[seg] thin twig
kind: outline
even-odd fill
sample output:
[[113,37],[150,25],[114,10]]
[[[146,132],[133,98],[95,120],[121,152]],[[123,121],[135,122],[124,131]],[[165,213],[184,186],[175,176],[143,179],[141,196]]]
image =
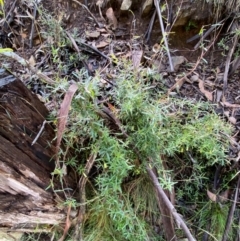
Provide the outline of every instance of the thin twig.
[[62,236],[59,240],[58,238],[58,241],[64,241],[67,235],[68,231],[71,226],[70,214],[71,212],[71,204],[69,204],[67,214],[65,225],[64,231]]
[[29,68],[29,69],[41,79],[42,79],[47,83],[52,85],[53,83],[54,85],[54,81],[50,78],[44,74],[39,70],[31,65],[28,61],[16,54],[16,53],[8,51],[4,51],[6,52],[0,52],[0,55],[5,55],[3,56],[9,57],[15,60],[19,63],[25,67]]
[[[110,62],[111,60],[110,58],[101,52],[97,49],[85,43],[82,42],[78,44],[85,46],[84,47],[91,49],[94,52],[98,54],[106,59]],[[79,48],[76,42],[71,35],[71,34],[66,31],[67,36],[68,36],[72,43],[75,49],[79,54],[80,52]],[[80,48],[81,48],[86,51],[88,50],[84,49],[83,49],[84,48],[80,46]]]
[[36,142],[43,131],[44,128],[47,121],[45,119],[42,125],[40,130],[35,138],[32,143],[31,146],[33,146]]
[[225,70],[223,80],[223,95],[224,95],[227,88],[228,80],[227,82],[228,78],[228,74],[230,66],[231,59],[237,45],[239,39],[239,35],[237,34],[235,34],[233,44],[229,52],[228,53],[228,54],[225,66]]
[[34,28],[36,19],[37,7],[37,1],[35,1],[34,5],[33,18],[32,20],[31,31],[29,39],[30,37],[30,47],[31,49],[33,45],[33,41],[34,31],[35,29]]
[[217,23],[212,25],[206,32],[205,30],[203,34],[197,34],[187,40],[186,43],[189,43],[199,38],[200,38],[199,42],[194,46],[194,49],[197,49],[205,38],[210,35],[212,31],[216,28],[218,28],[221,24],[221,27],[228,18],[226,18]]
[[205,38],[207,38],[216,27],[214,24],[213,26],[212,26],[206,31],[201,35],[201,34],[196,35],[190,39],[186,41],[188,42],[186,43],[188,43],[195,40],[199,37],[200,39],[196,45],[194,47],[195,50],[200,46]]
[[81,6],[86,9],[86,10],[91,16],[94,20],[98,26],[100,28],[104,27],[104,25],[98,22],[94,15],[91,13],[87,6],[81,3],[76,0],[73,0],[75,3]]
[[[107,56],[101,52],[96,48],[85,43],[82,42],[78,44],[85,46],[84,47],[86,47],[90,49],[94,52],[98,54],[106,59],[110,62],[111,62],[111,59]],[[81,47],[81,46],[79,47],[83,49],[83,47]],[[88,51],[86,49],[83,50]]]
[[157,10],[155,9],[150,21],[148,28],[145,34],[146,42],[147,43],[149,43],[150,37],[153,27],[154,22],[156,17]]
[[[235,241],[240,241],[240,228],[238,228],[236,237]],[[240,214],[238,214],[238,227],[240,227]]]
[[154,2],[158,15],[161,29],[163,37],[164,42],[166,49],[169,61],[170,69],[171,72],[174,72],[174,69],[172,61],[171,56],[169,49],[168,42],[166,37],[166,33],[164,27],[161,13],[159,5],[160,4],[160,0],[158,1],[159,0],[154,0]]
[[[9,26],[11,22],[12,20],[13,22],[13,18],[9,15],[11,15],[15,7],[17,0],[15,0],[12,5],[9,11],[8,12],[7,17],[6,15],[5,20],[3,24],[3,29]],[[10,19],[9,18],[10,16],[11,18]],[[8,22],[8,18],[9,20],[9,21]]]

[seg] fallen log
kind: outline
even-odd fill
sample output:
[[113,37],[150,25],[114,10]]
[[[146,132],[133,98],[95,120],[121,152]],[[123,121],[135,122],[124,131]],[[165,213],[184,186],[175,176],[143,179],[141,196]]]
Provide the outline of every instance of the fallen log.
[[55,145],[54,141],[55,133],[53,128],[47,121],[42,132],[39,132],[49,113],[43,103],[18,79],[13,76],[8,76],[5,71],[0,69],[0,229],[15,231],[30,231],[41,227],[41,225],[58,225],[64,222],[66,217],[65,210],[57,205],[56,195],[52,188],[48,188],[52,180],[56,189],[62,187],[55,179],[53,182],[51,174],[54,170],[55,166],[54,158],[55,152]]

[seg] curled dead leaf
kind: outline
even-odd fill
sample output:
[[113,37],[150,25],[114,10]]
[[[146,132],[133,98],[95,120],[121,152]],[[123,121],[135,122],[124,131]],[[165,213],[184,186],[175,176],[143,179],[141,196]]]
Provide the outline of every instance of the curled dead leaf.
[[[78,88],[77,83],[76,85],[75,83],[71,85],[66,93],[63,101],[60,108],[58,116],[57,133],[56,149],[56,153],[57,155],[59,151],[62,138],[65,128],[70,107],[73,96]],[[58,163],[58,160],[57,161]]]
[[104,0],[98,0],[96,3],[97,6],[102,7],[104,2]]
[[237,121],[235,117],[232,116],[228,118],[229,122],[233,124],[234,125],[235,125]]
[[211,201],[216,202],[217,201],[217,197],[216,194],[213,193],[208,190],[207,189],[207,194],[209,198]]
[[35,66],[36,62],[34,57],[32,54],[28,61],[31,66]]
[[112,8],[108,8],[106,12],[106,16],[108,20],[109,24],[109,26],[113,26],[113,29],[116,29],[118,24],[117,18],[115,16],[114,12]]
[[213,101],[213,97],[212,93],[205,89],[204,85],[204,81],[200,79],[198,79],[199,83],[199,88],[200,90],[205,96],[209,101]]
[[169,95],[173,90],[177,89],[177,91],[180,89],[185,82],[185,81],[190,82],[192,82],[185,76],[181,78],[176,80],[176,82],[170,89],[169,87],[168,94]]
[[100,32],[98,31],[87,31],[85,32],[86,36],[86,37],[91,38],[98,38],[100,36]]
[[230,193],[230,190],[228,189],[224,191],[219,194],[219,201],[221,202],[225,202],[229,200],[228,198]]
[[98,48],[103,48],[109,45],[110,43],[110,41],[102,40],[104,41],[101,41],[97,43],[96,43],[95,47]]

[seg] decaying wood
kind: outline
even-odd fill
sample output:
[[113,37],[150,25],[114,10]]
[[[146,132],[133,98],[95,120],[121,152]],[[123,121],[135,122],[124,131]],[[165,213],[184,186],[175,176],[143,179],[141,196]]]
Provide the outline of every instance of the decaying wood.
[[[55,143],[53,142],[55,135],[54,130],[50,124],[46,123],[42,132],[33,145],[33,141],[38,134],[44,121],[48,116],[48,112],[43,103],[25,87],[21,81],[11,76],[6,76],[4,71],[0,71],[0,229],[4,227],[13,230],[30,229],[34,230],[37,227],[41,227],[41,224],[57,225],[63,223],[66,216],[64,210],[57,205],[56,197],[52,189],[47,189],[52,179],[51,173],[55,167],[54,157],[55,151]],[[54,182],[55,188],[62,188],[55,180]]]

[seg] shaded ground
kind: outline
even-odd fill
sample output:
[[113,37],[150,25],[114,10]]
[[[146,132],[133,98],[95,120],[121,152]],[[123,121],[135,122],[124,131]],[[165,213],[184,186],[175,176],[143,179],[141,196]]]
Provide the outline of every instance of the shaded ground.
[[[43,1],[44,9],[55,14],[58,21],[62,23],[62,27],[70,33],[76,32],[78,37],[91,46],[96,46],[104,54],[109,55],[112,51],[119,56],[131,50],[128,45],[133,42],[132,40],[134,36],[140,36],[136,41],[139,49],[144,49],[146,57],[156,58],[156,54],[152,50],[152,46],[162,40],[161,33],[158,20],[155,21],[152,33],[150,38],[149,45],[145,44],[144,37],[152,14],[144,18],[139,17],[141,8],[134,9],[134,17],[130,15],[120,15],[119,4],[112,5],[114,13],[118,20],[118,26],[116,30],[99,28],[88,12],[82,7],[75,2],[57,1]],[[33,34],[35,36],[31,36],[32,21],[28,18],[21,18],[21,14],[25,14],[26,6],[19,4],[16,0],[13,4],[10,0],[5,2],[6,13],[9,13],[11,22],[9,26],[5,23],[1,31],[1,38],[3,47],[7,46],[12,48],[23,57],[28,59],[32,56],[36,59],[35,53],[43,49],[41,45],[46,41],[51,43],[51,39],[45,39],[48,34],[40,27],[45,24],[38,21],[41,19],[37,13],[36,18],[36,22]],[[187,65],[193,65],[200,56],[202,50],[194,50],[194,47],[198,40],[194,41],[190,43],[186,43],[188,39],[198,33],[203,24],[201,22],[189,27],[183,26],[172,29],[170,36],[170,48],[173,56],[183,55],[187,61]],[[198,68],[198,72],[203,80],[211,78],[210,90],[216,90],[216,88],[221,88],[221,79],[225,66],[226,56],[222,56],[223,50],[218,48],[217,45],[203,57],[208,63],[202,62]],[[226,99],[234,103],[238,103],[238,87],[237,89],[239,79],[237,73],[229,78],[229,85],[226,94]],[[96,17],[97,22],[102,25],[109,22],[105,14],[106,10],[110,5],[106,5],[102,10],[103,15],[106,19],[106,23],[102,20],[99,14],[98,8],[93,2],[89,1],[88,4],[90,10]],[[188,91],[181,90],[185,96],[192,93]],[[52,28],[56,37],[59,34],[57,29]],[[94,60],[94,56],[88,55],[90,62]],[[41,63],[41,67],[47,62],[47,58]],[[30,6],[29,10],[34,17],[34,12]],[[185,72],[185,68],[178,73]],[[15,8],[11,8],[15,2]],[[197,92],[196,88],[191,91]],[[39,60],[35,59],[37,65]],[[170,81],[169,85],[175,83]],[[207,40],[212,41],[212,37]],[[167,62],[167,58],[163,61]],[[95,65],[94,69],[98,68]]]

